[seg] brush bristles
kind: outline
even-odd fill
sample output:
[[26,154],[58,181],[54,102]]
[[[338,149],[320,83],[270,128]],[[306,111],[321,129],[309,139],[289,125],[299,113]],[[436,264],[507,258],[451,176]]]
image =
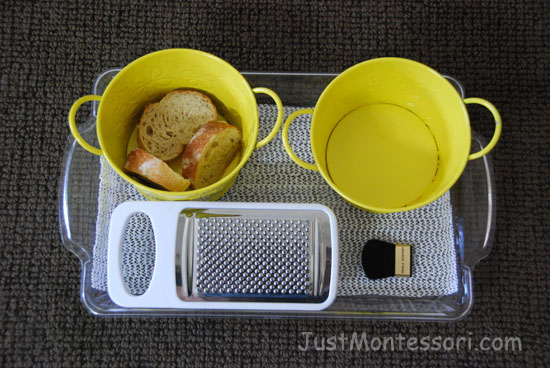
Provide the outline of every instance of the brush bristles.
[[362,251],[362,263],[363,269],[367,277],[371,279],[378,279],[395,276],[395,244],[379,240],[372,239],[367,242]]

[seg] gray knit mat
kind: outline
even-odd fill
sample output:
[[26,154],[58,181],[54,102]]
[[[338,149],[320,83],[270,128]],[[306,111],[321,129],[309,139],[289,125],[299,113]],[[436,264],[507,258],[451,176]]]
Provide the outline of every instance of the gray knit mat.
[[[220,200],[235,202],[280,202],[319,203],[327,206],[333,210],[338,220],[340,248],[340,266],[338,292],[339,296],[362,295],[373,295],[415,297],[450,295],[458,290],[457,252],[455,246],[450,193],[446,194],[431,204],[415,210],[390,214],[378,214],[366,212],[353,207],[336,194],[318,173],[303,169],[292,162],[283,148],[279,134],[272,142],[254,152],[241,171],[234,185]],[[106,275],[108,230],[110,215],[116,206],[127,200],[146,200],[134,187],[122,179],[109,165],[102,157],[101,166],[95,245],[93,251],[92,287],[106,291]],[[154,250],[154,236],[149,219],[144,215],[134,215],[126,228],[125,243],[123,247],[123,274],[131,292],[140,295],[146,290],[153,270]],[[404,243],[413,245],[413,275],[409,278],[389,278],[378,280],[369,280],[364,274],[361,264],[361,253],[363,245],[370,239],[378,239],[395,243]],[[310,116],[300,116],[291,126],[289,133],[290,142],[297,155],[306,161],[313,162],[309,141]],[[260,121],[260,138],[267,135],[276,119],[277,111],[275,105],[259,105]],[[298,109],[286,107],[285,116]]]

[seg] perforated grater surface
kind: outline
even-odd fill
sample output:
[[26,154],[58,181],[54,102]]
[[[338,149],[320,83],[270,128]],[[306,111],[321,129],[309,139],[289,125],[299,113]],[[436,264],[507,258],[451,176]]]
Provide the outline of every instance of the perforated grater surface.
[[311,224],[310,220],[292,219],[264,219],[231,217],[227,218],[200,218],[197,228],[197,241],[195,255],[195,263],[193,291],[194,295],[274,296],[313,295],[311,281],[312,259]]
[[[266,204],[203,202],[128,202],[118,206],[111,218],[108,259],[108,292],[115,303],[127,307],[170,308],[318,310],[326,308],[333,300],[336,292],[338,265],[338,246],[336,220],[332,212],[324,206],[304,204]],[[132,295],[128,292],[121,275],[120,246],[127,219],[136,212],[144,212],[149,216],[154,229],[156,246],[155,267],[149,289],[142,295]]]

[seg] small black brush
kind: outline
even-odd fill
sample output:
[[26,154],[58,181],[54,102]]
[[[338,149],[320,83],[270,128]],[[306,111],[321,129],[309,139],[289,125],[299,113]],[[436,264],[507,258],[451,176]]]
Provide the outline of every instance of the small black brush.
[[364,247],[362,253],[362,263],[363,269],[367,277],[371,279],[378,279],[395,276],[402,277],[411,277],[411,246],[404,244],[394,244],[380,240],[372,239],[367,242]]

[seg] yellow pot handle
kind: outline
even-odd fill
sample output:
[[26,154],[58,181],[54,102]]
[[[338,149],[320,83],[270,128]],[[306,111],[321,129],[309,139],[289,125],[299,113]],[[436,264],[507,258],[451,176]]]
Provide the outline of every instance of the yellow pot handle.
[[276,105],[278,110],[277,117],[275,125],[270,133],[263,139],[257,143],[255,148],[259,148],[265,145],[271,141],[275,137],[281,126],[284,114],[283,107],[282,103],[278,95],[273,91],[267,88],[262,87],[258,87],[253,89],[253,93],[262,93],[267,95],[271,97],[274,101]]
[[469,160],[473,160],[481,157],[491,151],[499,140],[502,128],[502,124],[501,117],[498,111],[495,106],[488,101],[480,98],[468,98],[463,100],[465,104],[473,104],[471,103],[479,104],[487,108],[491,112],[494,117],[495,121],[495,130],[492,138],[488,144],[483,149],[478,152],[469,155]]
[[299,158],[295,154],[290,146],[288,138],[288,132],[290,125],[295,118],[301,115],[308,114],[313,114],[313,109],[309,108],[301,109],[294,112],[287,118],[284,124],[282,132],[282,136],[284,148],[287,153],[294,162],[303,168],[311,170],[318,171],[318,167],[314,164],[308,163],[303,161]]
[[100,156],[104,153],[99,149],[87,143],[82,137],[78,131],[76,124],[75,116],[78,109],[83,103],[91,101],[100,101],[102,96],[94,95],[87,95],[82,97],[75,101],[71,108],[69,112],[68,118],[70,130],[73,136],[76,140],[83,148],[92,153]]

